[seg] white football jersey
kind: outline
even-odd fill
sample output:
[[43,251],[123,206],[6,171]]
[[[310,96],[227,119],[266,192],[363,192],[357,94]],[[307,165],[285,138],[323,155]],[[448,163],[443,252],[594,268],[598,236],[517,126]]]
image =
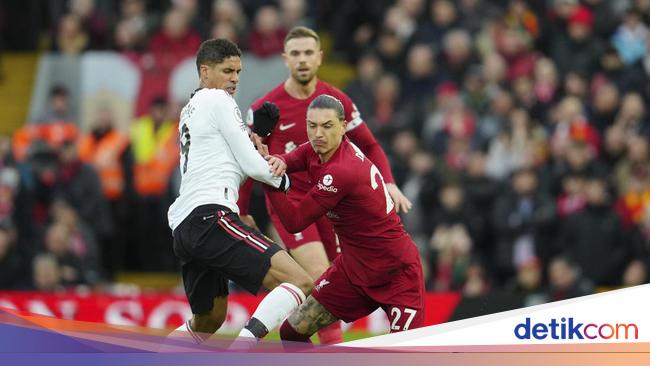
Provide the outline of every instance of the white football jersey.
[[234,99],[225,90],[204,88],[197,91],[181,112],[179,127],[181,149],[180,150],[180,167],[181,175],[180,194],[168,211],[169,226],[173,231],[197,206],[209,204],[218,204],[228,207],[234,212],[239,212],[237,204],[239,187],[247,176],[279,188],[282,178],[273,176],[266,161],[259,155],[249,137],[239,109]]

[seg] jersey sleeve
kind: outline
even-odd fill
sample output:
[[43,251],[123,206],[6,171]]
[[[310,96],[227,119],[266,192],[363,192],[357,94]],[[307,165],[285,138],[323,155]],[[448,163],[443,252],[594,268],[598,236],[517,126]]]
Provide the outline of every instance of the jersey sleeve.
[[324,169],[317,183],[307,194],[307,196],[312,197],[314,201],[318,203],[329,210],[333,209],[354,187],[356,176],[352,170],[342,168],[340,165],[335,165]]
[[288,231],[292,233],[300,232],[326,213],[327,209],[314,200],[310,195],[305,196],[297,205],[288,200],[285,193],[275,189],[273,189],[268,186],[263,187],[273,207],[274,211],[278,216],[284,227]]
[[284,160],[287,165],[287,173],[292,173],[306,170],[308,167],[308,154],[312,148],[308,142],[301,145],[297,148],[290,152],[278,156]]
[[233,99],[224,94],[220,94],[220,98],[215,98],[217,103],[213,108],[213,119],[218,125],[219,129],[238,163],[246,175],[254,179],[270,185],[276,188],[280,186],[282,177],[274,177],[270,171],[268,163],[261,156],[256,150],[248,135],[246,126],[243,121],[238,107]]
[[351,131],[363,124],[363,120],[356,106],[350,98],[346,94],[339,90],[335,88],[333,88],[332,92],[341,102],[344,108],[345,114],[345,119],[347,122],[346,131]]
[[346,134],[351,141],[376,165],[383,177],[386,183],[394,183],[394,179],[388,159],[380,145],[374,137],[372,133],[365,123],[362,123],[355,128],[346,132]]

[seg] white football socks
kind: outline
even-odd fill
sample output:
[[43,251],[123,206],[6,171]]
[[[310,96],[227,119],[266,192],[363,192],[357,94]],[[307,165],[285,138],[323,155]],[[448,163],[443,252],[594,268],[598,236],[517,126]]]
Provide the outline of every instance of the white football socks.
[[271,330],[277,326],[292,312],[301,304],[305,301],[305,296],[301,289],[294,285],[289,283],[282,283],[270,292],[260,303],[245,328],[239,333],[239,337],[253,337],[258,339],[262,338]]

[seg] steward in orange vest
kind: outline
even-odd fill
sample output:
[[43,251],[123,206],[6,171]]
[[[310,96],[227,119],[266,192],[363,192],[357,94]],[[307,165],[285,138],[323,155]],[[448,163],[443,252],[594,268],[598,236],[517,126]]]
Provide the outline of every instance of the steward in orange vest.
[[108,110],[99,110],[96,121],[92,131],[84,135],[79,142],[79,156],[82,161],[93,166],[96,170],[100,178],[103,194],[110,201],[114,201],[123,197],[126,187],[131,184],[132,176],[132,158],[129,145],[130,143],[128,137],[119,131],[113,128],[112,116]]

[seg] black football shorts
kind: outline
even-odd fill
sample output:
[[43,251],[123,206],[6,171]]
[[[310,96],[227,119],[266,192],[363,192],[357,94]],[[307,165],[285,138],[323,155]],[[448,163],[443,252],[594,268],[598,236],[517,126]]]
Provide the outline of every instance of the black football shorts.
[[282,249],[259,232],[245,225],[236,213],[221,205],[210,204],[200,206],[194,209],[173,232],[173,247],[175,255],[181,260],[182,280],[193,314],[203,314],[212,310],[214,298],[228,295],[228,279],[232,281],[253,294],[257,293],[270,266],[270,259],[274,254]]

